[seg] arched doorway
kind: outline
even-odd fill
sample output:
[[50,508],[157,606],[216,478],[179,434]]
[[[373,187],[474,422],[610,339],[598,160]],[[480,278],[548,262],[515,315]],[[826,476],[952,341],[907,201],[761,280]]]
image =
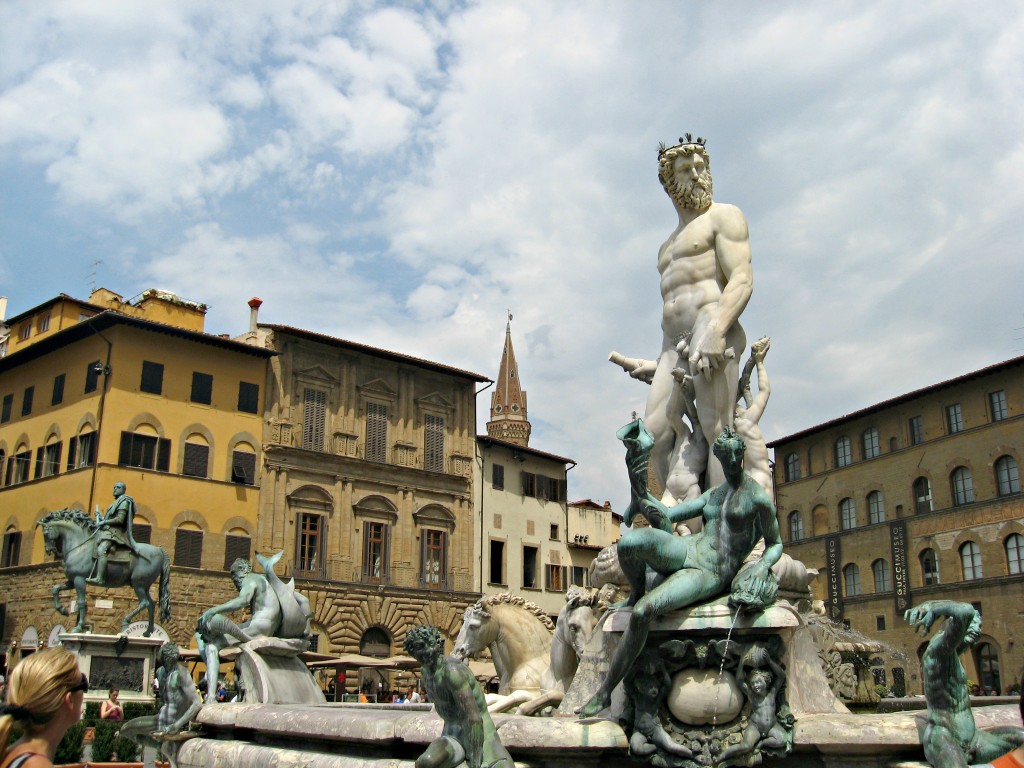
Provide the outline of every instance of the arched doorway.
[[976,667],[979,675],[979,683],[984,694],[992,690],[998,693],[1002,693],[999,658],[998,650],[992,642],[982,642],[977,645],[974,651]]
[[[359,691],[364,693],[369,701],[386,701],[390,692],[390,682],[387,674],[380,670],[373,668],[361,668],[359,672]],[[382,627],[376,626],[366,630],[360,640],[360,654],[375,658],[386,658],[391,655],[392,641],[390,633]]]

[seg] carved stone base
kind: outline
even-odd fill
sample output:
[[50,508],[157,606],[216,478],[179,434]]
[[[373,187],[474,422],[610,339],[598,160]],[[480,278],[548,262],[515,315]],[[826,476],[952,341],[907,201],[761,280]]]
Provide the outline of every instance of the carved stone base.
[[315,705],[327,703],[324,695],[306,666],[298,657],[304,648],[304,642],[297,640],[284,640],[272,638],[261,638],[239,645],[240,654],[236,661],[241,674],[246,703]]

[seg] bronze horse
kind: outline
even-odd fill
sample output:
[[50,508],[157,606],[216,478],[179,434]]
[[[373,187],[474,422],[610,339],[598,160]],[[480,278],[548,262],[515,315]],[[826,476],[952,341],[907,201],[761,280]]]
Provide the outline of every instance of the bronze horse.
[[[77,624],[70,632],[84,632],[87,605],[86,596],[86,579],[92,575],[96,564],[95,522],[81,510],[61,509],[47,514],[35,524],[43,528],[45,552],[62,558],[66,582],[53,587],[52,591],[56,610],[66,616],[71,614],[60,602],[60,592],[75,588],[77,597]],[[106,587],[131,586],[139,599],[139,605],[124,617],[120,631],[125,631],[133,618],[144,610],[148,610],[148,627],[143,636],[149,637],[153,632],[155,604],[150,595],[150,587],[159,576],[160,619],[165,622],[170,616],[170,592],[169,588],[170,560],[163,547],[141,543],[136,545],[137,553],[132,553],[128,562],[110,562],[106,575]]]

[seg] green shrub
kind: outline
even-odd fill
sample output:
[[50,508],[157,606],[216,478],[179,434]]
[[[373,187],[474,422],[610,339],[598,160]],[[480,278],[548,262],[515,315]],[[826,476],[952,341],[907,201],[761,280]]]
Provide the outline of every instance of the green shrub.
[[89,702],[86,705],[83,721],[87,727],[95,727],[100,720],[100,706],[98,702]]
[[155,704],[138,702],[128,702],[123,704],[123,712],[124,720],[127,721],[137,717],[155,715],[159,709]]
[[115,742],[115,751],[117,756],[117,760],[123,762],[135,762],[138,758],[140,748],[138,744],[132,740],[122,736],[118,735]]
[[70,726],[58,746],[55,755],[55,764],[80,763],[82,758],[86,725],[84,721],[80,721]]
[[115,733],[119,725],[119,721],[101,720],[95,725],[95,732],[91,755],[91,760],[98,762],[109,762],[113,760],[116,738]]

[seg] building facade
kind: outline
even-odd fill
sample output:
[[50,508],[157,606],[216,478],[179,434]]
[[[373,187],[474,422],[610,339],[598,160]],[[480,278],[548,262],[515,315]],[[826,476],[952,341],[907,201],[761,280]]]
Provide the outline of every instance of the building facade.
[[[135,539],[163,546],[172,557],[173,618],[162,627],[175,640],[187,646],[200,613],[232,589],[223,572],[236,556],[249,557],[256,529],[265,370],[270,351],[203,332],[205,307],[159,291],[148,291],[130,302],[102,288],[85,302],[63,295],[11,318],[7,354],[0,359],[0,523],[3,527],[3,547],[0,556],[0,599],[3,603],[2,647],[26,654],[73,622],[55,613],[50,587],[64,580],[59,563],[45,554],[42,533],[34,523],[48,512],[64,508],[92,510],[109,506],[115,481],[123,481],[137,505]],[[117,632],[122,618],[137,602],[131,591],[90,589],[89,620],[95,632]]]
[[267,373],[268,398],[264,436],[266,467],[261,493],[257,545],[261,551],[285,550],[284,572],[297,578],[298,588],[310,598],[318,650],[330,653],[357,652],[381,657],[398,653],[407,628],[424,623],[437,625],[452,641],[460,628],[463,610],[480,596],[473,579],[475,528],[473,510],[472,464],[474,455],[476,386],[487,378],[463,370],[287,326],[259,324],[259,345],[275,353]]
[[1024,632],[1020,599],[1024,582],[1024,510],[1019,471],[1024,445],[1024,356],[909,393],[770,443],[775,453],[776,501],[786,552],[821,571],[813,586],[831,618],[890,646],[885,667],[875,670],[876,680],[898,693],[922,692],[919,658],[926,642],[912,632],[902,617],[905,609],[928,600],[945,599],[972,603],[983,615],[983,636],[964,661],[970,678],[984,688],[1006,691],[1021,678],[1024,654],[1016,635]]

